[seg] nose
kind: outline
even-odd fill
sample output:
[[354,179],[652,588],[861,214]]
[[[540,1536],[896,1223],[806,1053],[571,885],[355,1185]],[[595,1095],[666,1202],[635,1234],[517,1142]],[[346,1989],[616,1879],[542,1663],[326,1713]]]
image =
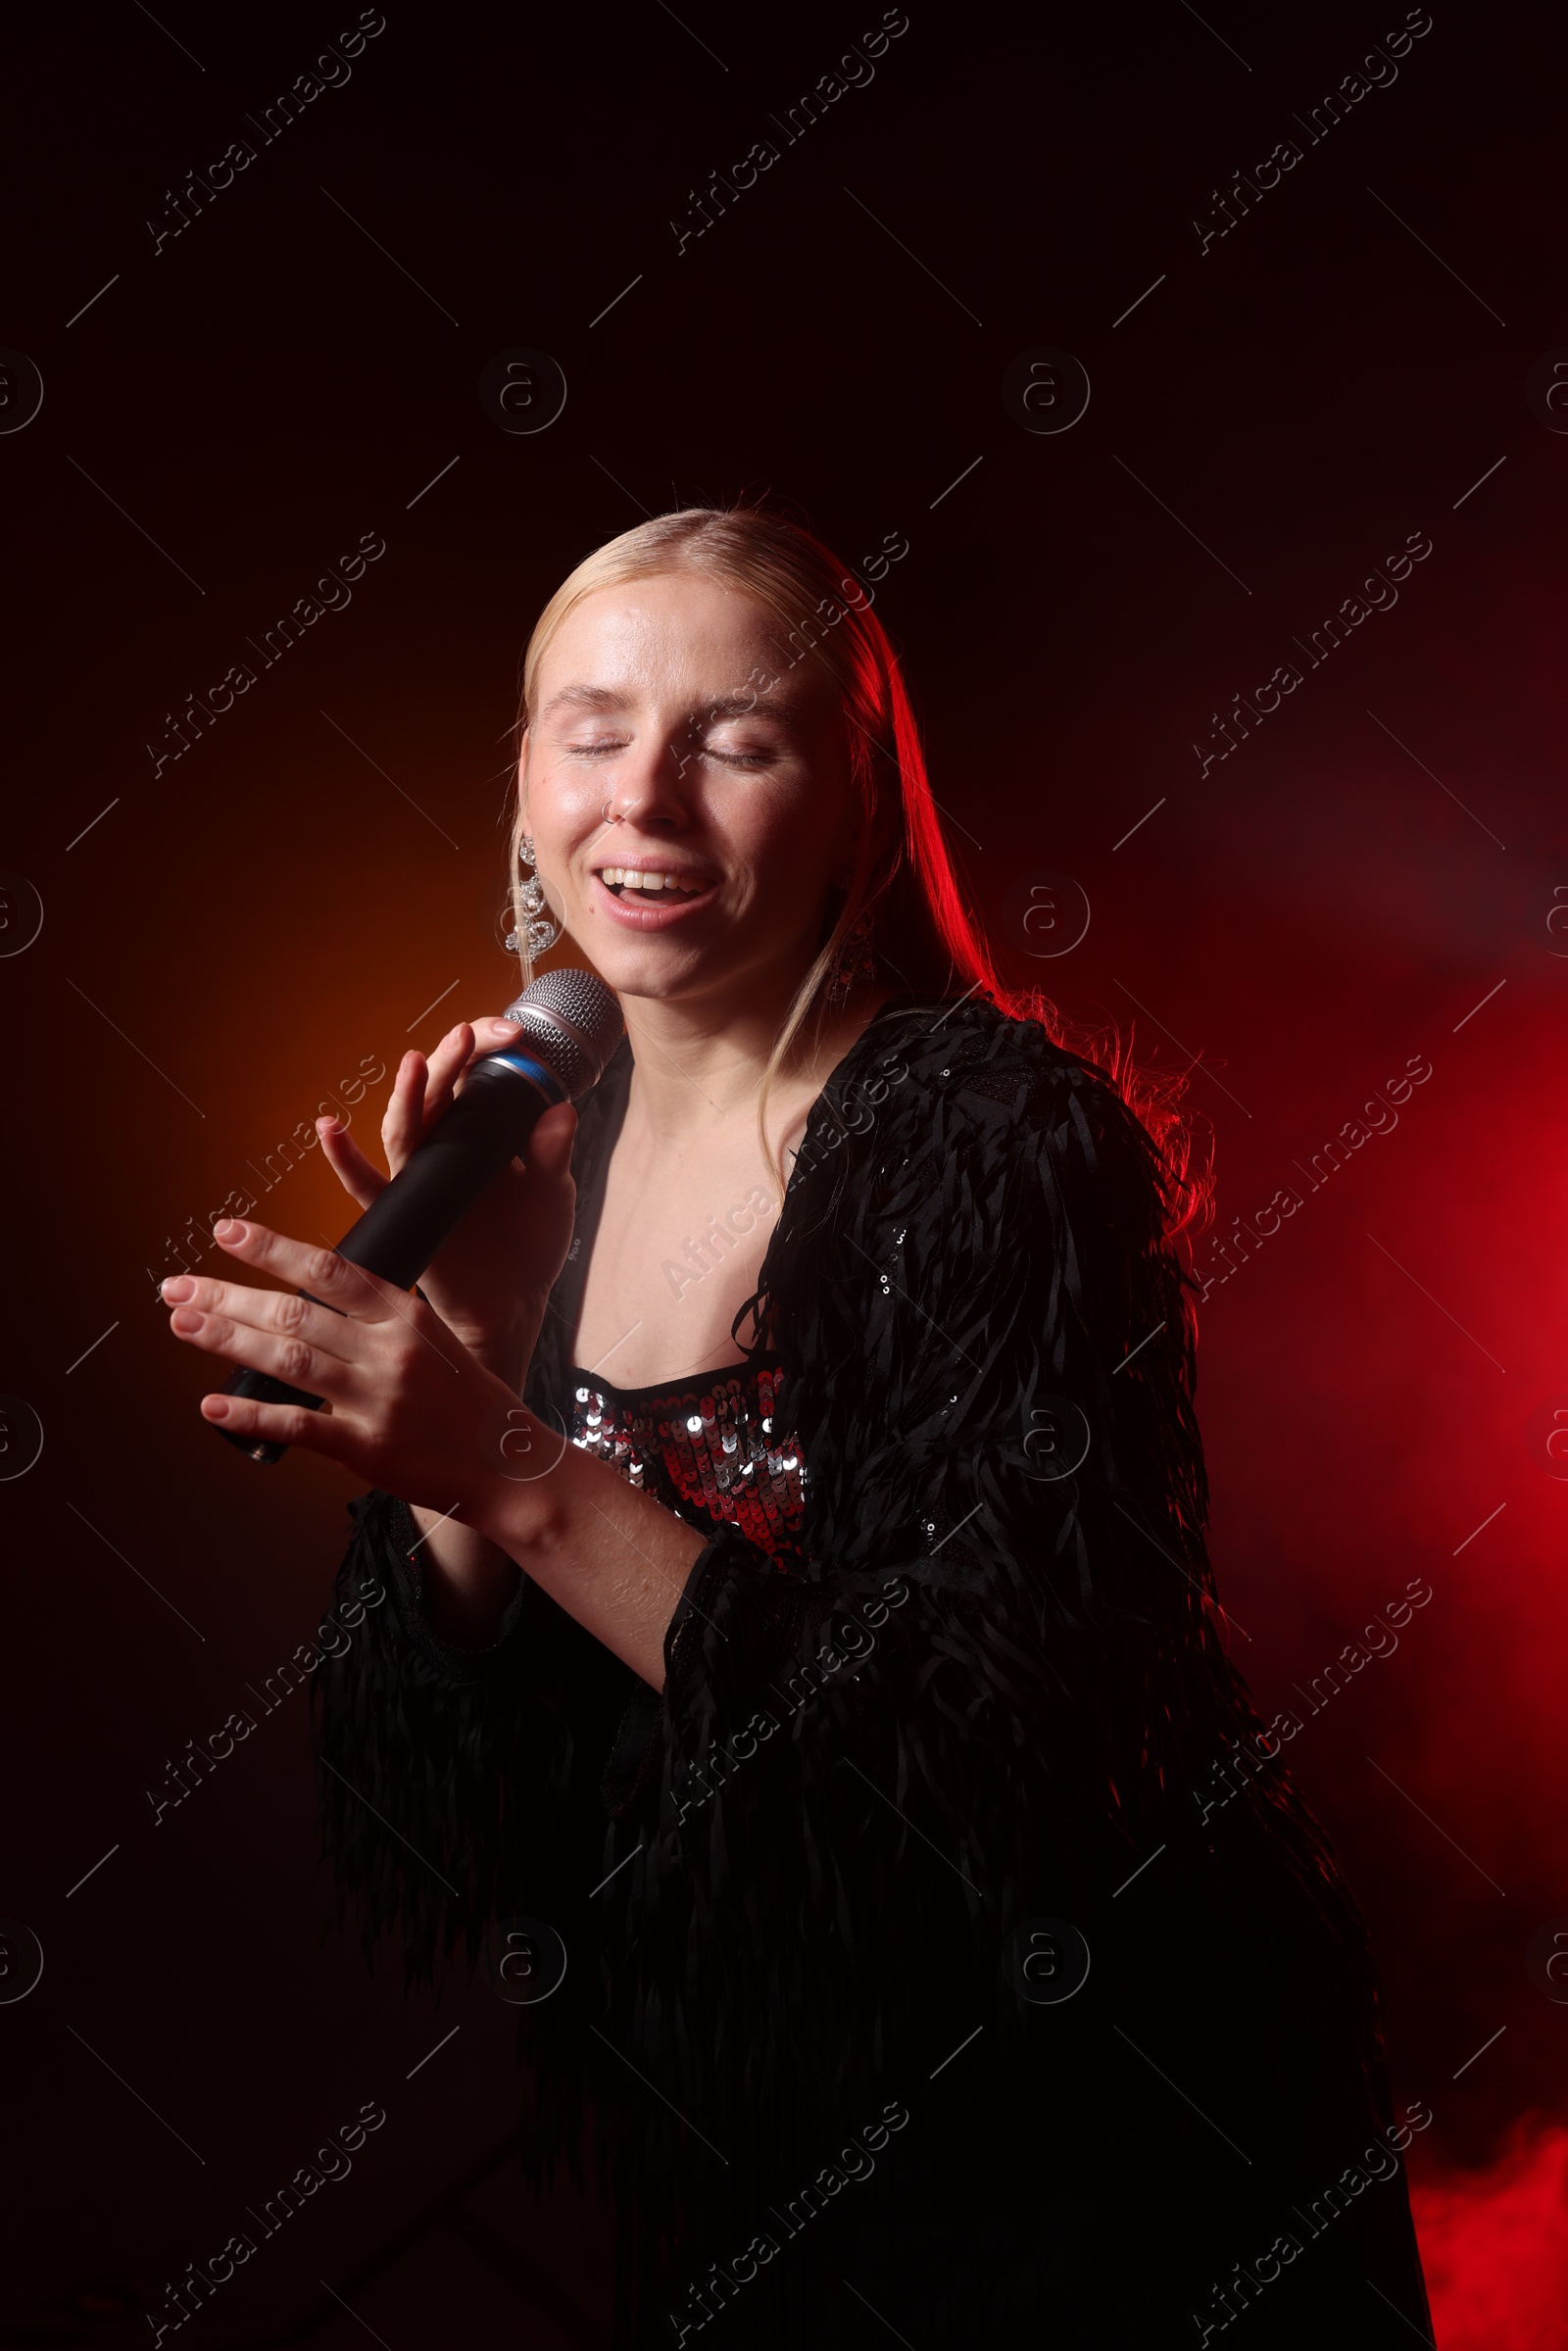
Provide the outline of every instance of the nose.
[[621,764],[616,783],[602,811],[607,825],[620,825],[633,816],[640,829],[656,825],[678,830],[690,820],[685,780],[696,755],[686,744],[683,730],[635,746]]

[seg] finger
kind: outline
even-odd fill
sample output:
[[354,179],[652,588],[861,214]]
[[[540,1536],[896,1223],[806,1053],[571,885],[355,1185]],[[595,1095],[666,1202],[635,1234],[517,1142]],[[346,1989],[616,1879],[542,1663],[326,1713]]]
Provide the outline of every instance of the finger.
[[577,1121],[576,1109],[569,1103],[562,1103],[546,1111],[535,1124],[528,1142],[527,1170],[547,1185],[558,1185],[568,1172]]
[[[292,1387],[305,1387],[314,1395],[343,1398],[362,1388],[359,1364],[318,1347],[288,1328],[270,1328],[266,1321],[250,1321],[222,1305],[175,1304],[170,1318],[170,1331],[189,1347],[222,1356],[225,1363],[244,1363],[248,1371],[265,1371]],[[231,1291],[236,1298],[277,1307],[294,1307],[318,1325],[336,1324],[338,1331],[353,1331],[353,1324],[340,1314],[327,1314],[301,1298],[269,1298],[264,1291]],[[207,1280],[199,1289],[221,1291],[226,1285]],[[284,1324],[295,1318],[284,1312]]]
[[[169,1278],[160,1287],[161,1299],[175,1312],[188,1317],[226,1322],[269,1334],[278,1340],[301,1342],[320,1355],[335,1357],[346,1364],[360,1359],[354,1322],[291,1292],[261,1291],[211,1279],[184,1275]],[[198,1326],[193,1318],[181,1327],[180,1336],[192,1336]],[[295,1384],[308,1385],[302,1376]]]
[[388,1179],[375,1168],[338,1121],[329,1115],[315,1122],[324,1154],[343,1188],[361,1208],[368,1208],[386,1186]]
[[518,1047],[520,1033],[517,1024],[501,1016],[482,1016],[469,1024],[475,1041],[471,1057],[476,1060],[500,1050]]
[[472,1052],[473,1031],[467,1022],[459,1022],[443,1039],[429,1057],[422,1107],[424,1133],[451,1103],[459,1076],[466,1065]]
[[336,1401],[346,1400],[362,1387],[351,1366],[301,1340],[282,1338],[219,1314],[204,1314],[193,1308],[179,1307],[171,1316],[171,1330],[176,1338],[231,1363],[271,1375],[288,1385]]
[[353,1438],[340,1417],[300,1406],[262,1402],[248,1397],[210,1394],[201,1397],[199,1409],[206,1420],[234,1435],[261,1438],[285,1445],[302,1447],[348,1463]]
[[401,1060],[381,1126],[381,1138],[390,1168],[394,1176],[422,1139],[426,1065],[422,1054],[411,1050]]
[[270,1274],[363,1323],[375,1324],[397,1318],[416,1327],[428,1310],[389,1283],[341,1257],[335,1250],[298,1242],[252,1221],[223,1219],[213,1225],[214,1240],[229,1254]]

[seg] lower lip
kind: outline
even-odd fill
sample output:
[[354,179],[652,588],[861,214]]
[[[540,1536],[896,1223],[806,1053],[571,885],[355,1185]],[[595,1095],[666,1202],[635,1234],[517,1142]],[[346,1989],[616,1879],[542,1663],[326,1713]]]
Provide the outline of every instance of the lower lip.
[[709,906],[716,896],[717,885],[711,885],[696,896],[666,902],[662,895],[640,894],[634,902],[616,897],[597,873],[593,875],[592,906],[626,929],[646,933],[666,929],[699,912]]

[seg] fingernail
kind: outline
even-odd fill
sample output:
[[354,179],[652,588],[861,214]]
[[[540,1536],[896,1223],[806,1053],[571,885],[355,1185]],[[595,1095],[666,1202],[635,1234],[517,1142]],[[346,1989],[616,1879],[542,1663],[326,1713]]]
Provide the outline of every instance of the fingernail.
[[194,1294],[194,1284],[187,1276],[167,1278],[160,1286],[160,1296],[167,1302],[178,1302],[189,1298]]
[[172,1315],[172,1328],[182,1335],[188,1335],[201,1328],[203,1318],[199,1312],[190,1308],[182,1308]]
[[211,1420],[219,1421],[226,1419],[229,1413],[229,1406],[227,1400],[220,1396],[214,1396],[204,1399],[202,1408],[206,1416]]
[[215,1240],[225,1246],[236,1244],[244,1238],[246,1230],[244,1224],[236,1220],[224,1218],[217,1221],[213,1228]]

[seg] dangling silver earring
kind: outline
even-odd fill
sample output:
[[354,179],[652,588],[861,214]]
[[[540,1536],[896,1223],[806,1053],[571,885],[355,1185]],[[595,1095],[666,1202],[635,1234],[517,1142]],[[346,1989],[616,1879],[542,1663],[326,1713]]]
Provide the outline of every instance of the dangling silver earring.
[[[535,850],[531,837],[524,834],[519,842],[518,860],[523,876],[515,895],[526,918],[526,949],[529,961],[534,961],[556,944],[563,933],[550,908],[535,867]],[[518,952],[518,933],[514,928],[506,937],[505,946],[508,953]]]
[[860,982],[874,980],[877,975],[877,965],[871,943],[874,924],[871,912],[866,910],[853,925],[841,944],[838,961],[827,995],[827,1008],[834,1013],[843,1008],[855,987]]

